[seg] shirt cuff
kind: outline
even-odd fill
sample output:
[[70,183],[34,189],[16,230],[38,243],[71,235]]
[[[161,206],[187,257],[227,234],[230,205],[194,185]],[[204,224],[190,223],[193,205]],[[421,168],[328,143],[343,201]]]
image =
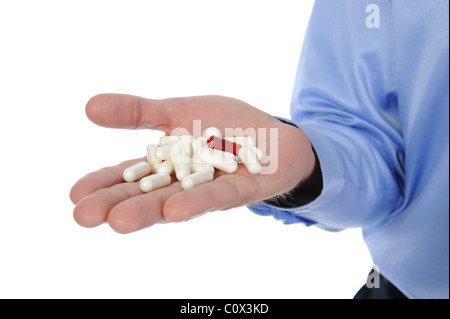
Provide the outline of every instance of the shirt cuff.
[[307,226],[315,225],[316,222],[300,216],[289,211],[286,211],[277,207],[261,202],[258,202],[247,205],[249,210],[261,216],[271,216],[278,220],[282,221],[285,224],[303,223]]

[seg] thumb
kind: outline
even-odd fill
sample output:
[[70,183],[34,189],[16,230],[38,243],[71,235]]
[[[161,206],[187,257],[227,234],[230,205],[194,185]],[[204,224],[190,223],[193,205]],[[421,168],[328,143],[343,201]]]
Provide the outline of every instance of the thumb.
[[164,131],[168,130],[176,114],[179,103],[176,103],[176,99],[160,100],[155,100],[147,99],[136,96],[121,94],[101,94],[93,97],[88,101],[85,109],[87,117],[94,123],[101,126],[113,128],[142,129],[141,128],[155,129]]

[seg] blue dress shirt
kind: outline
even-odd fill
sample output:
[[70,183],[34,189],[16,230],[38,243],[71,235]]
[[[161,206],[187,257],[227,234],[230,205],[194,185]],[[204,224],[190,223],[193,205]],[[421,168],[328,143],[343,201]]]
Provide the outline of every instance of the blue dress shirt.
[[380,272],[409,298],[449,298],[449,0],[443,0],[328,0],[316,0],[305,38],[293,92],[291,110],[292,122],[309,137],[319,160],[323,178],[323,190],[317,198],[308,204],[300,207],[283,208],[260,202],[248,206],[259,215],[270,215],[287,223],[301,222],[330,230],[340,230],[352,227],[362,227],[365,241]]

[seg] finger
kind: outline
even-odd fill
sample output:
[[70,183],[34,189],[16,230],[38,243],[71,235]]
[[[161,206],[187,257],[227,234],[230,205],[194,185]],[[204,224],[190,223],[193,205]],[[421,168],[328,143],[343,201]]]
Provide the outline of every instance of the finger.
[[157,223],[161,223],[166,222],[163,213],[164,204],[172,195],[182,192],[181,183],[177,182],[166,187],[152,191],[152,192],[132,197],[119,203],[110,209],[107,220],[111,228],[120,233],[128,233],[140,230],[151,226]]
[[177,113],[178,104],[177,99],[168,99],[159,101],[147,99],[136,96],[121,94],[100,94],[90,99],[86,106],[86,115],[91,121],[101,126],[115,128],[126,128],[130,129],[145,128],[161,130],[166,130],[171,124]]
[[199,185],[193,188],[176,194],[168,199],[164,206],[163,212],[166,219],[172,222],[177,222],[192,218],[210,211],[223,210],[244,205],[254,201],[253,196],[259,192],[260,185],[257,179],[249,175],[242,172],[244,174],[228,174],[219,176],[213,181],[205,184]]
[[80,200],[74,209],[73,216],[76,222],[83,227],[95,227],[105,222],[109,212],[112,208],[121,202],[138,195],[143,194],[139,187],[139,183],[135,183],[121,183],[108,188],[102,188]]
[[75,204],[79,202],[82,198],[102,188],[110,187],[115,184],[123,182],[123,170],[137,162],[145,160],[145,158],[141,158],[139,159],[135,159],[123,162],[115,166],[107,167],[103,168],[99,170],[88,174],[75,183],[70,191],[70,197],[71,201]]

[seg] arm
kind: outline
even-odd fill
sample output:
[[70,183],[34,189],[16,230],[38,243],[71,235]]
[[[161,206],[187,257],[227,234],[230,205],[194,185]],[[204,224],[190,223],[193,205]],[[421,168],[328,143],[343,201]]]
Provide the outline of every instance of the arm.
[[[389,2],[380,3],[383,22],[381,29],[368,29],[365,25],[366,16],[364,3],[351,1],[317,1],[315,5],[303,47],[295,87],[293,92],[291,111],[294,124],[307,135],[317,155],[321,172],[317,177],[312,187],[320,184],[319,175],[323,177],[323,188],[319,196],[299,196],[282,204],[273,201],[258,203],[249,207],[254,212],[264,215],[271,215],[287,223],[298,222],[317,225],[330,230],[336,230],[380,223],[401,204],[404,175],[402,161],[403,157],[402,134],[397,114],[398,110],[396,91],[397,83],[394,46],[391,34],[393,29],[389,15],[391,10]],[[307,185],[300,182],[298,187],[290,193],[298,195]]]

